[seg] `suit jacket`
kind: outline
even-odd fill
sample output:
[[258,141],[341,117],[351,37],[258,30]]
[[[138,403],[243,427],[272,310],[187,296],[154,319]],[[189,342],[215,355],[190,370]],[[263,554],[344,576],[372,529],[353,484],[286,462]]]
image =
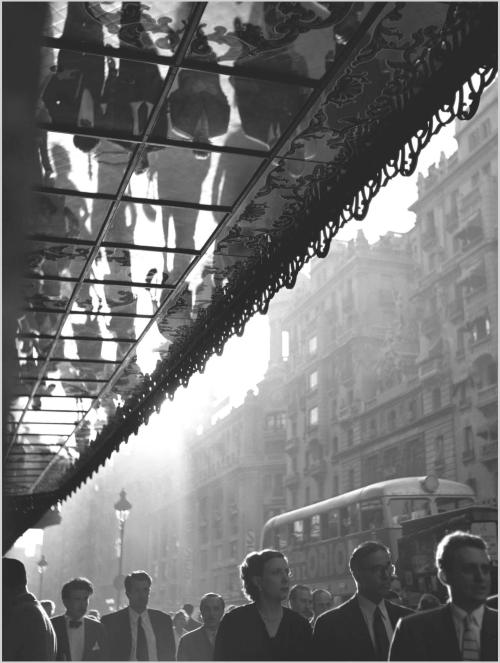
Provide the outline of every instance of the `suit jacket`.
[[180,640],[177,652],[177,661],[209,661],[213,660],[214,647],[207,636],[205,627],[202,626],[197,629],[189,632],[182,636]]
[[56,654],[56,634],[47,614],[33,594],[26,592],[16,597],[11,603],[3,606],[2,619],[3,623],[2,636],[2,660],[23,661],[54,661]]
[[[99,622],[88,617],[83,617],[84,639],[84,648],[81,660],[88,661],[103,661],[108,660],[108,650],[106,633],[103,625]],[[60,615],[51,619],[57,638],[57,645],[56,660],[61,661],[72,661],[65,619],[64,615]]]
[[[389,660],[396,661],[453,661],[462,659],[460,647],[453,620],[450,604],[438,608],[418,613],[405,618],[398,623],[391,645]],[[498,611],[485,607],[481,633],[480,652],[480,660],[487,661],[498,661]]]
[[[371,638],[356,595],[355,595],[345,603],[319,616],[315,625],[313,637],[313,653],[312,660],[345,661],[369,661],[378,660]],[[410,609],[398,605],[386,600],[385,604],[389,618],[394,629],[399,619],[412,613]]]
[[[109,660],[125,661],[130,660],[130,653],[132,642],[132,637],[130,625],[129,611],[127,607],[114,613],[111,613],[102,617],[101,621],[106,630],[109,646]],[[174,639],[172,621],[169,615],[159,610],[148,609],[148,615],[155,635],[158,657],[158,661],[175,661],[175,643]]]

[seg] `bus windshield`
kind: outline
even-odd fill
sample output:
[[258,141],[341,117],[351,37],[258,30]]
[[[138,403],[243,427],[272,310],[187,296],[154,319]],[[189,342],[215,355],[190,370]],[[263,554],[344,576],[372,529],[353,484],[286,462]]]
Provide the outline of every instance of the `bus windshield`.
[[467,497],[461,498],[445,497],[439,498],[439,496],[436,500],[437,509],[438,513],[440,513],[448,511],[466,507],[471,505],[475,502],[472,498]]
[[431,514],[430,498],[415,498],[411,499],[403,498],[395,498],[389,500],[390,521],[393,526],[399,526],[402,522],[426,516]]

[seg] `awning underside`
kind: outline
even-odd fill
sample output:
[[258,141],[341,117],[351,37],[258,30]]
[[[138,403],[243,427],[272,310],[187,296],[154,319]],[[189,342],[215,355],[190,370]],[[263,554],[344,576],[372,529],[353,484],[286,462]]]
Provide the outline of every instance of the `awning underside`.
[[394,175],[412,173],[422,147],[445,122],[474,115],[484,87],[496,76],[496,3],[147,3],[51,3],[43,40],[37,122],[36,169],[31,220],[24,230],[23,309],[16,332],[17,372],[7,376],[15,393],[4,426],[4,491],[7,507],[18,511],[19,518],[67,496],[92,474],[157,409],[235,333],[241,334],[248,319],[256,312],[265,312],[271,298],[282,286],[293,287],[298,271],[313,255],[326,256],[331,238],[349,218],[363,219],[373,195]]

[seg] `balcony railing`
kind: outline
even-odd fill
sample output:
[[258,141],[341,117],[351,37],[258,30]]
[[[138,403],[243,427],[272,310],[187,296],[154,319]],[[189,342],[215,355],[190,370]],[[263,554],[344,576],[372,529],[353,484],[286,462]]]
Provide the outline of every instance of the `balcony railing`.
[[484,387],[477,392],[477,406],[480,408],[490,404],[498,400],[498,384],[494,384]]
[[304,470],[306,475],[315,477],[324,475],[326,472],[326,464],[323,459],[319,460],[319,459],[309,463],[309,466]]
[[433,357],[435,358],[428,359],[421,363],[419,367],[419,378],[422,380],[426,380],[438,375],[440,371],[440,357]]

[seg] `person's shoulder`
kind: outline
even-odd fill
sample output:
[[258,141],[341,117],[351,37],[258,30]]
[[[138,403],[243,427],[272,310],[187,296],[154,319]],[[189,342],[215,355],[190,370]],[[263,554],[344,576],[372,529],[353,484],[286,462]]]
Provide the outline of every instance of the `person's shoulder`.
[[393,612],[396,615],[403,617],[414,614],[415,611],[405,606],[400,605],[387,600],[385,602],[388,610]]
[[343,603],[336,607],[332,608],[319,616],[316,621],[316,624],[320,623],[324,624],[341,619],[347,616],[352,614],[352,610],[354,609],[354,603],[356,600],[355,596],[352,596]]
[[192,630],[186,633],[180,638],[180,642],[184,641],[185,642],[190,642],[199,639],[202,635],[203,637],[203,625],[201,625],[197,628]]
[[298,613],[285,606],[283,608],[283,613],[286,620],[298,626],[298,627],[303,626],[306,624],[310,627],[310,625],[307,619]]
[[244,620],[248,618],[252,615],[257,616],[257,611],[254,603],[251,603],[243,605],[234,608],[228,612],[224,614],[222,619],[225,623],[229,623],[236,622],[240,620]]
[[92,629],[96,631],[100,630],[104,628],[103,624],[99,621],[90,617],[86,616],[84,616],[84,623],[86,628]]
[[148,608],[148,613],[150,617],[153,617],[157,619],[160,619],[169,623],[173,622],[172,621],[171,617],[166,612],[156,609]]
[[406,626],[418,626],[436,623],[436,619],[440,619],[448,610],[448,606],[444,605],[436,608],[417,612],[413,612],[402,617],[402,623]]
[[101,623],[103,624],[116,622],[123,618],[128,612],[128,608],[124,608],[115,612],[111,612],[101,616]]

